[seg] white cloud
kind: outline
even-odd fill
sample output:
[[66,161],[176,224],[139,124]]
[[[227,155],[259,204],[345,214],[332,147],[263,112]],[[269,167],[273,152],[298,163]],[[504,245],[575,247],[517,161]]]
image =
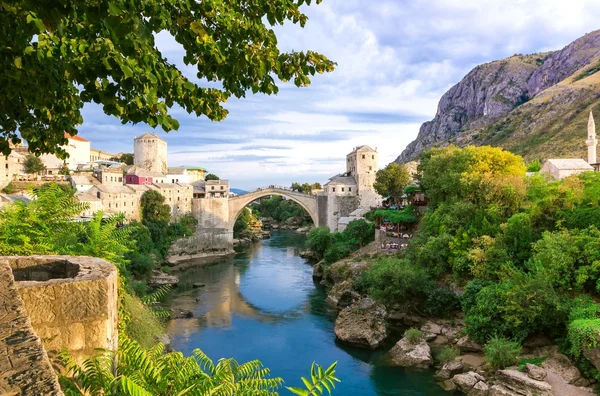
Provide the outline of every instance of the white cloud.
[[[233,187],[250,188],[267,184],[297,181],[321,181],[344,169],[345,154],[358,144],[367,144],[379,147],[382,166],[394,159],[417,134],[420,123],[434,116],[439,98],[451,86],[456,83],[475,65],[509,56],[515,53],[528,53],[559,49],[585,33],[596,29],[600,13],[600,2],[588,0],[395,0],[368,1],[362,0],[328,0],[317,6],[304,7],[310,19],[305,29],[289,24],[276,28],[280,47],[285,50],[315,50],[325,54],[338,63],[335,73],[314,77],[311,87],[298,89],[291,84],[283,85],[278,96],[253,96],[240,100],[230,100],[226,105],[231,114],[223,123],[211,123],[204,118],[198,119],[176,108],[174,113],[181,122],[180,131],[164,135],[169,144],[170,164],[199,164],[231,180]],[[124,126],[102,113],[98,106],[86,106],[81,133],[92,140],[93,145],[108,151],[131,151],[133,137],[150,128],[144,125]],[[183,67],[181,46],[165,33],[156,36],[157,45],[169,60]],[[187,66],[183,69],[188,77],[195,78],[195,68]],[[223,161],[223,158],[239,159],[239,162]]]

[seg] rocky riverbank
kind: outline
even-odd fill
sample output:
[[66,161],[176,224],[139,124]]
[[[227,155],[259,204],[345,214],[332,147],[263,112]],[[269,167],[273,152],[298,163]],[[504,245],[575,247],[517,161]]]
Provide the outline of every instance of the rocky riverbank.
[[[595,380],[586,379],[579,370],[558,348],[551,339],[543,336],[531,337],[524,342],[519,366],[508,367],[502,370],[494,370],[486,360],[483,351],[483,347],[466,336],[463,313],[459,313],[449,319],[434,318],[417,315],[403,307],[397,306],[388,307],[378,303],[368,296],[362,295],[355,290],[354,284],[370,266],[370,259],[380,255],[380,248],[375,244],[371,244],[354,253],[348,258],[327,266],[320,262],[313,266],[313,277],[328,289],[327,301],[338,308],[339,313],[335,323],[334,332],[340,341],[367,349],[386,348],[393,343],[387,354],[390,365],[436,370],[435,379],[444,390],[461,392],[471,396],[581,396],[594,394],[591,386]],[[454,351],[456,357],[442,361],[440,352],[443,348]],[[594,356],[600,356],[600,350],[587,350],[585,356],[592,356],[591,360],[595,364]],[[411,327],[411,332],[404,332]]]

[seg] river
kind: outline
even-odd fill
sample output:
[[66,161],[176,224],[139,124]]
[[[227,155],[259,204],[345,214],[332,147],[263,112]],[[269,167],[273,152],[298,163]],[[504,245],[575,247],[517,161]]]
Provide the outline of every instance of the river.
[[[229,259],[213,264],[194,267],[179,274],[181,282],[170,302],[172,307],[194,311],[194,318],[172,320],[167,328],[174,348],[189,356],[195,348],[200,348],[215,361],[222,357],[233,357],[241,363],[257,358],[271,370],[272,375],[283,377],[287,386],[301,386],[300,376],[309,376],[310,365],[314,361],[325,366],[338,361],[337,377],[343,381],[335,387],[334,396],[409,395],[446,395],[433,381],[432,372],[387,367],[382,352],[361,350],[340,344],[336,339],[333,330],[336,311],[325,303],[325,292],[312,280],[312,267],[296,254],[306,241],[304,236],[288,232],[273,232],[272,238],[253,245]],[[193,288],[193,283],[203,283],[205,287]],[[280,395],[292,394],[281,388]]]

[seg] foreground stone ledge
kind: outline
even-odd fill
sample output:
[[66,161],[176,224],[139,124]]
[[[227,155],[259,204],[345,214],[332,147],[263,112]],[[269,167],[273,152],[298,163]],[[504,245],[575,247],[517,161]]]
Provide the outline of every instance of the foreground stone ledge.
[[0,395],[63,395],[60,389],[56,375],[50,364],[48,357],[39,338],[34,331],[28,317],[22,300],[17,289],[12,272],[7,260],[0,260]]
[[41,339],[43,345],[51,360],[55,360],[57,353],[65,347],[78,362],[96,353],[97,348],[116,350],[118,342],[117,322],[118,318],[117,307],[118,300],[117,291],[117,271],[114,265],[98,258],[63,256],[5,256],[0,258],[0,263],[11,268],[17,280],[15,283],[34,331]]

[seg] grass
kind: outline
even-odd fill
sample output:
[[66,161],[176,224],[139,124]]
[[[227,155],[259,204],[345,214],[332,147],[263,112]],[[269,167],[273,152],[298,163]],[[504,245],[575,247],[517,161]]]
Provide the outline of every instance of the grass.
[[419,330],[415,328],[411,328],[407,330],[406,330],[404,334],[404,336],[408,341],[410,343],[414,345],[420,343],[422,339],[423,335],[423,333]]
[[518,362],[518,370],[523,372],[526,371],[526,365],[527,363],[539,366],[546,360],[549,358],[546,356],[542,356],[544,357],[539,357],[527,359],[521,358]]
[[160,335],[164,332],[164,328],[160,321],[152,311],[141,303],[141,301],[135,297],[125,293],[122,300],[123,308],[127,311],[131,318],[125,329],[126,334],[132,339],[136,341],[145,348],[150,348],[155,345]]

